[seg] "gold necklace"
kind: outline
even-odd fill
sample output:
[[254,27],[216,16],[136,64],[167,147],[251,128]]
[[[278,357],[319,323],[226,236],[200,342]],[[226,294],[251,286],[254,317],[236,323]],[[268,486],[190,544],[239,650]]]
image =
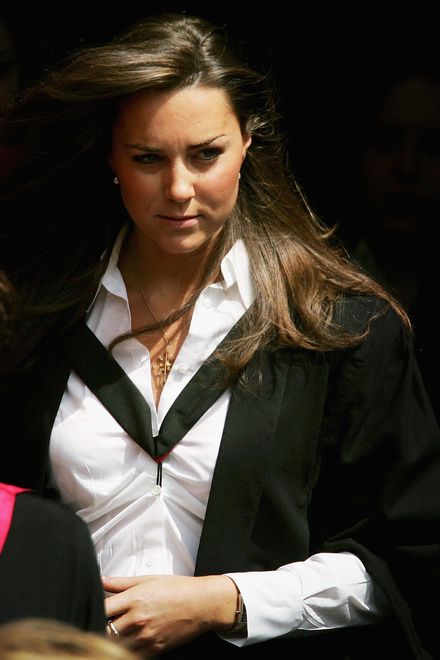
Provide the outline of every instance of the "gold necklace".
[[[170,341],[162,327],[160,329],[164,340],[165,346],[162,353],[160,354],[152,365],[154,375],[160,380],[163,387],[172,368],[175,358],[170,348]],[[146,305],[156,324],[160,323],[154,312],[147,298],[144,293],[141,281],[136,258],[133,254],[133,260],[135,273],[140,293]]]

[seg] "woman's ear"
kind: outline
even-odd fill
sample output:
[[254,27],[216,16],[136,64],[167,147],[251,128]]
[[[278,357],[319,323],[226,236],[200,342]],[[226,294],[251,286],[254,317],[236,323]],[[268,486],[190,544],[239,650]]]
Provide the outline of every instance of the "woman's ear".
[[117,185],[119,184],[119,182],[114,164],[114,160],[111,152],[107,160],[113,176],[113,183]]
[[243,135],[243,147],[242,160],[243,162],[246,156],[247,150],[251,144],[252,140],[252,136],[250,134],[246,133],[244,134]]

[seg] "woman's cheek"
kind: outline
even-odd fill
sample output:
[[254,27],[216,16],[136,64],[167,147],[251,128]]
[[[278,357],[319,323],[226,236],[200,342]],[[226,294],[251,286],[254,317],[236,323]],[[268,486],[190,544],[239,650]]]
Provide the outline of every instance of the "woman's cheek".
[[239,176],[239,170],[235,168],[219,172],[214,175],[209,177],[205,180],[203,188],[204,192],[204,196],[209,196],[210,200],[217,204],[230,203],[232,197],[234,204],[238,192]]
[[120,180],[121,197],[128,211],[141,208],[145,209],[150,200],[158,198],[158,190],[153,181],[149,181],[142,177],[137,177],[135,176],[126,180]]

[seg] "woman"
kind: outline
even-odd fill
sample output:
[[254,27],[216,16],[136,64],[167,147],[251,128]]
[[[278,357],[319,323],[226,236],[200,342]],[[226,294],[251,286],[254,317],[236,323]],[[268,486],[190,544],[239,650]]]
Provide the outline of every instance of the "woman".
[[415,351],[425,386],[438,421],[440,417],[440,399],[437,384],[437,366],[440,358],[432,304],[438,285],[436,246],[439,234],[440,202],[440,79],[438,71],[425,67],[412,66],[385,80],[382,89],[365,122],[366,130],[362,131],[363,142],[360,146],[358,172],[359,203],[364,211],[353,229],[358,238],[352,242],[351,255],[364,269],[396,296],[407,311],[415,330]]
[[267,76],[255,72],[233,54],[224,32],[195,17],[167,15],[144,21],[110,44],[81,52],[20,101],[2,129],[17,163],[2,187],[3,265],[17,292],[16,348],[5,379],[5,418],[20,401],[20,412],[8,430],[17,455],[1,468],[9,477],[42,490],[52,487],[90,526],[103,576],[110,632],[148,653],[195,658],[217,650],[226,658],[235,653],[325,653],[326,657],[362,657],[376,651],[383,630],[403,657],[421,657],[430,641],[426,634],[421,585],[434,579],[438,556],[439,435],[415,365],[405,314],[390,297],[348,263],[308,207],[286,168]]

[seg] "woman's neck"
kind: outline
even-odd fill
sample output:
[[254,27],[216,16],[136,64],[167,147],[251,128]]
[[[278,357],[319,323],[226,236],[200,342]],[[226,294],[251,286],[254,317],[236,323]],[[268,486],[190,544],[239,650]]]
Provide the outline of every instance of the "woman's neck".
[[207,252],[195,252],[184,254],[172,254],[161,251],[155,246],[139,240],[134,231],[127,239],[122,248],[119,260],[119,267],[122,273],[128,291],[139,288],[139,283],[154,308],[167,312],[182,306],[195,292],[200,285],[200,275],[205,265],[207,257]]

